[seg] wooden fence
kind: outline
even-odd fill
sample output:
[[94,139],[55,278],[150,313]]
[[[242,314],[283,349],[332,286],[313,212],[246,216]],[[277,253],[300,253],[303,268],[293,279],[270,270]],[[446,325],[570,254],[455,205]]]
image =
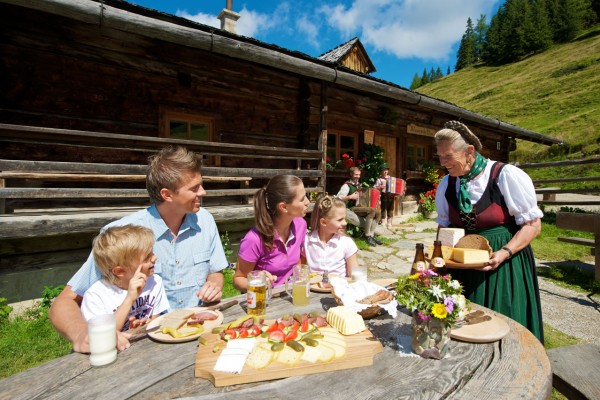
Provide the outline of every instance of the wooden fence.
[[[600,196],[583,198],[567,198],[557,199],[557,195],[568,195],[572,194],[587,195],[595,195],[600,192],[600,185],[593,185],[596,187],[577,189],[570,189],[539,187],[540,185],[569,183],[574,182],[600,182],[600,176],[590,176],[588,177],[566,177],[532,181],[536,187],[536,193],[544,196],[537,203],[549,206],[567,206],[575,208],[582,206],[600,206]],[[557,212],[556,226],[560,228],[593,233],[595,239],[589,239],[573,237],[558,237],[559,241],[587,246],[591,247],[591,253],[595,258],[595,279],[600,281],[600,213],[596,212],[592,215],[573,212]],[[560,168],[568,166],[589,165],[600,163],[600,157],[581,160],[575,160],[518,165],[521,169],[546,168]]]

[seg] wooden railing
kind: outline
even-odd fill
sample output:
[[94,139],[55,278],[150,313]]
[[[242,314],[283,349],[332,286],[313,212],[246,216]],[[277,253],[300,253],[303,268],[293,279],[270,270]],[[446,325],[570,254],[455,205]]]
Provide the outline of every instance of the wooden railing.
[[[585,177],[565,177],[533,181],[537,194],[542,194],[543,198],[537,202],[549,206],[567,206],[571,207],[586,206],[600,206],[600,196],[584,198],[556,199],[556,195],[567,194],[595,195],[600,192],[600,184],[590,188],[574,189],[550,188],[539,188],[540,185],[580,182],[585,183],[600,181],[600,176],[587,176]],[[595,258],[595,279],[600,281],[600,213],[591,214],[587,213],[565,212],[557,212],[556,225],[560,228],[584,232],[592,232],[595,236],[594,240],[576,237],[558,237],[558,241],[587,246],[591,247],[591,253]],[[569,166],[591,165],[600,163],[600,157],[583,160],[575,160],[518,165],[521,169],[536,168],[561,168]]]
[[[0,184],[0,239],[58,234],[69,228],[71,232],[97,230],[106,223],[121,216],[120,211],[110,212],[111,209],[147,205],[149,201],[145,185],[146,158],[166,145],[182,145],[202,156],[209,163],[201,169],[207,193],[203,204],[210,208],[216,220],[252,218],[253,213],[248,198],[271,177],[280,174],[293,174],[303,179],[308,193],[325,191],[324,145],[322,140],[319,149],[314,150],[186,140],[106,133],[0,124]],[[73,214],[80,212],[90,213],[102,211],[104,216],[82,220]]]
[[[560,206],[579,206],[600,205],[600,196],[596,199],[579,199],[559,200],[555,199],[557,194],[585,194],[592,195],[600,193],[600,183],[595,187],[579,189],[565,189],[554,187],[539,187],[550,184],[559,184],[575,182],[596,182],[600,181],[600,176],[589,176],[585,177],[564,177],[551,179],[535,180],[533,182],[536,187],[536,193],[544,196],[539,202],[540,204]],[[573,160],[541,163],[519,164],[517,166],[522,169],[549,168],[560,168],[568,166],[575,166],[595,164],[600,163],[600,157],[583,160]]]

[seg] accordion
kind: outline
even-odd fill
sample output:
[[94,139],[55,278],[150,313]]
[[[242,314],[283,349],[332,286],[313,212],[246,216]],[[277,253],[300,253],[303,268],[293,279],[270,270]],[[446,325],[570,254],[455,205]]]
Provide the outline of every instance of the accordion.
[[404,195],[406,190],[406,182],[402,179],[393,177],[389,177],[387,180],[386,188],[386,192],[391,194],[400,195]]
[[366,207],[375,208],[379,207],[380,199],[380,191],[376,189],[370,188],[361,190],[359,194],[358,205],[360,207]]

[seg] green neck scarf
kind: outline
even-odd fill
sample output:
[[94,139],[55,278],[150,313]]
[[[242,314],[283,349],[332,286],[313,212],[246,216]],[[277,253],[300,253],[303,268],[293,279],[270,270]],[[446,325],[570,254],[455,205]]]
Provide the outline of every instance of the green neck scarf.
[[467,175],[459,177],[460,183],[460,187],[458,195],[458,203],[459,209],[465,213],[470,213],[472,210],[472,206],[468,191],[468,182],[480,174],[485,168],[489,160],[481,155],[480,153],[476,153],[476,156],[471,169]]

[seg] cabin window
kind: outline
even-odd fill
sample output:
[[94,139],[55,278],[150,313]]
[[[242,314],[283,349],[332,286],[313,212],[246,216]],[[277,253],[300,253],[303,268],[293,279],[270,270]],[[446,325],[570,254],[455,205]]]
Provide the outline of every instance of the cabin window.
[[340,160],[343,154],[347,154],[354,159],[358,153],[358,134],[345,132],[329,132],[327,138],[327,155],[332,163],[338,160]]
[[163,137],[168,137],[176,139],[180,139],[206,141],[213,141],[213,123],[212,119],[194,115],[178,113],[165,113],[164,120],[164,124]]
[[427,146],[423,145],[412,144],[408,144],[407,148],[406,161],[407,170],[416,171],[422,171],[424,164],[428,161],[427,154]]
[[[205,117],[200,115],[168,111],[163,111],[161,115],[161,137],[176,139],[204,141],[214,141],[214,120],[209,117]],[[218,158],[214,157],[204,157],[203,165],[213,165],[219,162]]]

